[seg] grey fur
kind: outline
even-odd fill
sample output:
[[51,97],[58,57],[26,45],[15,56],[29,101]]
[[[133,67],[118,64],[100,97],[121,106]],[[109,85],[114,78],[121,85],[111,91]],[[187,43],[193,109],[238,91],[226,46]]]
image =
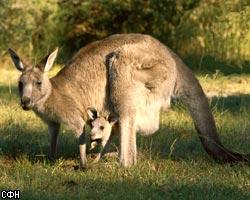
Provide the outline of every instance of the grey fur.
[[[229,151],[222,145],[218,137],[214,120],[208,105],[207,100],[199,83],[193,74],[185,65],[177,55],[157,40],[147,35],[135,34],[122,34],[112,36],[99,41],[94,42],[82,48],[55,77],[49,80],[43,72],[49,57],[49,55],[34,68],[27,66],[26,65],[19,80],[24,80],[24,89],[30,82],[34,86],[38,79],[43,79],[40,93],[33,87],[31,98],[30,106],[35,112],[39,116],[48,124],[56,124],[65,123],[74,131],[79,140],[81,163],[84,167],[86,163],[86,145],[85,140],[84,127],[87,121],[87,106],[92,105],[98,110],[111,110],[118,114],[119,118],[120,148],[120,161],[123,166],[130,166],[136,163],[136,130],[146,134],[153,134],[159,127],[159,115],[161,108],[168,108],[171,95],[178,95],[188,107],[205,150],[217,160],[221,160],[226,162],[243,161],[249,162],[249,155],[243,155]],[[58,128],[50,128],[54,134],[52,141],[57,141],[57,136]],[[21,68],[13,57],[13,52],[10,53],[17,68]],[[21,95],[21,99],[27,104],[28,100]],[[52,149],[56,148],[56,142],[53,142]]]

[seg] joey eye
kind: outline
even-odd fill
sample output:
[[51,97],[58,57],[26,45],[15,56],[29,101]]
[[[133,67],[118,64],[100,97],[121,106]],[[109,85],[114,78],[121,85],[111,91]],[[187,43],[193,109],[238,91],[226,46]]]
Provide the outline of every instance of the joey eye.
[[104,130],[104,126],[100,126],[100,130]]
[[35,83],[40,86],[42,83],[43,82],[39,80]]

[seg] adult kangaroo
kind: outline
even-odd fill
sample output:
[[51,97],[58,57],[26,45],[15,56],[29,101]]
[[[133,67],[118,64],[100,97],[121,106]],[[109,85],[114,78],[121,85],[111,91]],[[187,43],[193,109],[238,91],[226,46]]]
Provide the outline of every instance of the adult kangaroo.
[[98,110],[108,109],[113,111],[119,116],[120,149],[120,161],[123,166],[130,166],[136,163],[136,130],[144,134],[153,134],[159,127],[159,115],[161,108],[167,108],[170,103],[170,99],[172,95],[178,96],[187,106],[190,112],[201,141],[207,153],[216,160],[226,162],[249,161],[250,156],[233,152],[225,148],[221,143],[218,136],[214,120],[205,95],[198,81],[177,55],[157,40],[150,36],[139,34],[122,34],[111,36],[102,40],[91,43],[81,49],[54,78],[48,79],[46,73],[52,66],[57,54],[57,50],[47,56],[34,67],[25,64],[13,50],[8,50],[17,69],[22,72],[18,83],[20,92],[21,104],[24,110],[31,109],[48,124],[51,140],[51,158],[55,157],[57,140],[60,124],[65,123],[73,130],[79,139],[80,157],[80,163],[83,168],[86,163],[86,146],[84,128],[88,119],[87,108],[92,105]]

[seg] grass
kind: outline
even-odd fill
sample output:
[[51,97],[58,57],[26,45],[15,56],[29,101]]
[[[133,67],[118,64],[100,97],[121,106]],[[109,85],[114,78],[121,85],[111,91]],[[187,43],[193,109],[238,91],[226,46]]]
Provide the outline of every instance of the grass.
[[[192,124],[191,118],[182,106],[177,104],[167,113],[162,113],[160,130],[151,137],[142,137],[138,135],[138,164],[128,169],[119,166],[117,157],[105,157],[99,164],[91,164],[94,155],[88,153],[89,166],[85,171],[74,170],[79,158],[77,142],[72,132],[65,127],[62,128],[60,136],[58,158],[55,164],[50,163],[47,158],[49,143],[49,138],[45,124],[31,112],[25,112],[20,108],[16,85],[18,75],[16,71],[3,68],[0,71],[0,155],[0,189],[21,189],[21,199],[165,199],[250,199],[250,168],[242,164],[232,166],[217,164],[207,155],[203,149]],[[227,76],[217,73],[213,75],[199,76],[202,85],[211,99],[211,108],[214,114],[223,144],[230,148],[240,152],[249,152],[250,137],[248,132],[250,128],[250,95],[250,76],[237,74]]]

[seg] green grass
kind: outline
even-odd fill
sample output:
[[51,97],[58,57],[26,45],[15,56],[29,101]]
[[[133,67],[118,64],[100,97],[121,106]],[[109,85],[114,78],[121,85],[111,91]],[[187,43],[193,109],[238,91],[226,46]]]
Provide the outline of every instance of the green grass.
[[[91,164],[94,156],[88,153],[89,166],[85,171],[74,170],[79,158],[77,142],[72,132],[65,127],[62,128],[60,136],[58,158],[55,164],[50,163],[47,158],[49,143],[49,138],[45,124],[31,112],[25,112],[20,107],[15,83],[18,76],[17,72],[2,68],[0,72],[1,76],[0,87],[0,189],[21,189],[21,199],[165,199],[250,199],[250,167],[239,164],[234,166],[217,164],[207,155],[203,149],[192,124],[191,118],[181,105],[175,104],[172,110],[167,113],[162,113],[160,130],[155,135],[148,137],[142,137],[138,135],[138,164],[128,169],[119,166],[117,157],[107,157],[97,164]],[[217,124],[223,144],[230,148],[240,152],[250,152],[249,146],[250,142],[249,132],[250,128],[250,83],[250,78],[245,75],[235,75],[225,76],[217,74],[199,77],[206,92],[210,93],[211,105]]]

